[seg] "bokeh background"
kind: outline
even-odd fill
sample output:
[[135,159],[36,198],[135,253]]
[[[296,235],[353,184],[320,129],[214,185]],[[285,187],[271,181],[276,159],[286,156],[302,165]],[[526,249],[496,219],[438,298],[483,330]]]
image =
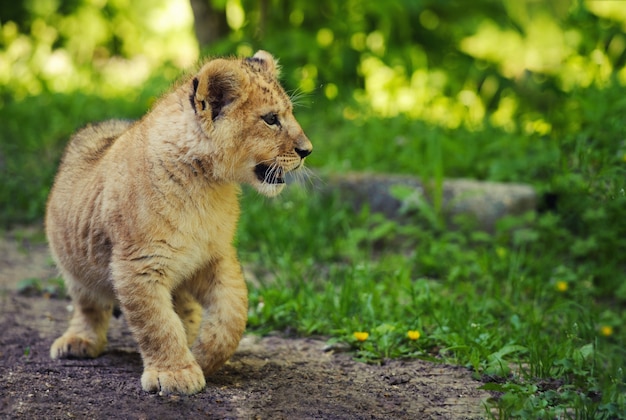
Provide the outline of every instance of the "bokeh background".
[[[601,197],[617,196],[622,189],[611,176],[604,176],[610,165],[626,159],[622,122],[626,104],[626,7],[620,1],[584,1],[480,0],[470,3],[453,0],[332,1],[278,0],[70,0],[28,0],[0,5],[0,102],[2,122],[0,137],[0,168],[2,172],[0,223],[27,222],[40,218],[53,171],[68,134],[87,122],[112,117],[138,117],[169,84],[203,57],[218,55],[248,55],[263,47],[281,59],[285,86],[298,97],[298,113],[311,137],[323,139],[311,160],[312,166],[342,171],[359,169],[453,176],[529,182],[556,194],[576,176]],[[556,167],[567,165],[567,177]]]

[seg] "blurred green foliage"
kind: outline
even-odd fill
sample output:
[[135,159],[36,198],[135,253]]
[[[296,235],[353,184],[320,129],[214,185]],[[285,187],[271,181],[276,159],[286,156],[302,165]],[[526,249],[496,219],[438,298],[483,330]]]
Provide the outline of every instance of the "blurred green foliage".
[[60,1],[54,0],[27,0],[22,2],[3,2],[0,8],[0,63],[0,92],[5,100],[43,93],[76,92],[96,92],[100,95],[121,94],[126,87],[139,89],[156,68],[170,62],[178,66],[189,66],[196,60],[198,50],[190,27],[193,17],[185,1],[149,0],[128,1],[124,0],[99,1],[83,0]]
[[[379,115],[390,116],[401,114],[451,128],[463,125],[478,129],[488,122],[509,131],[518,128],[527,133],[549,133],[551,128],[578,122],[569,113],[569,94],[579,89],[607,87],[615,76],[621,85],[626,84],[626,41],[624,16],[605,2],[576,2],[560,0],[545,3],[513,0],[473,2],[470,8],[466,2],[451,0],[392,0],[387,2],[322,0],[314,3],[304,1],[272,2],[266,13],[260,12],[262,1],[225,2],[240,4],[245,15],[244,24],[222,43],[208,47],[208,51],[231,52],[234,48],[245,55],[260,47],[279,52],[290,73],[286,74],[287,83],[306,92],[322,91],[328,99],[338,96],[350,97]],[[346,109],[347,118],[355,114]]]

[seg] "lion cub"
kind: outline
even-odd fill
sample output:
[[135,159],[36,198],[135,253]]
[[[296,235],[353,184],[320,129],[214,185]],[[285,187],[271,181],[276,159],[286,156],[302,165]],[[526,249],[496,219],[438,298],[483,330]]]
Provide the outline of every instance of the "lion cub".
[[106,333],[114,304],[118,302],[140,349],[144,366],[141,382],[145,391],[192,394],[204,389],[206,377],[225,363],[234,352],[244,331],[247,318],[247,290],[233,244],[239,212],[239,183],[248,183],[266,196],[279,195],[285,184],[284,174],[302,165],[313,147],[292,114],[292,103],[277,81],[278,65],[269,53],[259,50],[253,57],[245,59],[215,59],[206,63],[196,75],[189,77],[156,103],[153,109],[137,123],[115,120],[88,126],[75,134],[68,145],[48,201],[46,217],[46,230],[52,254],[65,280],[75,307],[68,329],[51,347],[51,357],[97,357],[107,343]]

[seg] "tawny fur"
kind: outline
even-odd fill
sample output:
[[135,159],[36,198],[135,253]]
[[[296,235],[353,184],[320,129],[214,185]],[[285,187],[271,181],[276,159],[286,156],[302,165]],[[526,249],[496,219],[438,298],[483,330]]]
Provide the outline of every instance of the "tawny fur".
[[223,365],[234,352],[243,333],[247,318],[247,290],[233,243],[239,212],[239,183],[248,183],[266,196],[274,196],[283,189],[283,174],[299,167],[313,148],[293,116],[291,102],[277,81],[277,66],[271,54],[260,50],[250,59],[217,59],[207,62],[197,74],[189,77],[161,99],[143,119],[135,123],[115,120],[86,127],[73,136],[67,148],[49,198],[46,217],[46,230],[52,254],[65,280],[74,305],[74,311],[68,330],[51,346],[51,357],[96,357],[104,350],[107,340],[106,334],[113,307],[118,302],[139,346],[144,365],[141,383],[146,391],[192,394],[205,387],[205,377]]

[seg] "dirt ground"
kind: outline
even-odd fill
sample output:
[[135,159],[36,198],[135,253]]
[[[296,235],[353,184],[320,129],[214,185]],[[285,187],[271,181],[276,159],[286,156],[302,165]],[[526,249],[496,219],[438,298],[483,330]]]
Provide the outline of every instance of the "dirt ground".
[[353,361],[350,353],[329,351],[324,340],[311,338],[289,339],[277,335],[261,338],[247,334],[230,362],[215,375],[208,378],[206,390],[194,396],[163,396],[143,392],[140,383],[142,368],[140,355],[122,316],[112,320],[107,350],[101,357],[91,360],[51,360],[48,355],[50,343],[67,327],[69,301],[35,293],[31,296],[17,291],[19,281],[28,278],[46,279],[55,275],[45,245],[35,245],[5,234],[0,240],[0,418],[55,419],[106,419],[113,418],[136,419],[202,418],[219,419],[477,419],[485,417],[484,401],[491,395],[478,389],[482,384],[474,380],[466,369],[416,360],[393,360],[380,365],[369,365]]

